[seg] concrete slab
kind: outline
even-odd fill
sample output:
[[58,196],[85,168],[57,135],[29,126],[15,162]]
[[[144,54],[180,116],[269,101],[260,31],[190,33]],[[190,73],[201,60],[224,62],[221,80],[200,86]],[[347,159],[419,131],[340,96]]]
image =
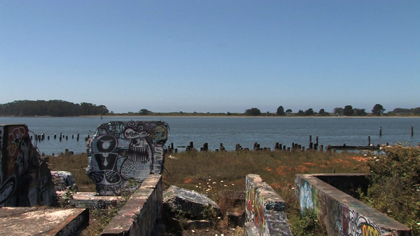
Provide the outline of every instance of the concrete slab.
[[78,235],[89,223],[89,213],[88,209],[73,208],[69,209],[59,208],[35,207],[4,207],[0,209],[0,235],[42,235],[53,236],[58,235],[62,236],[66,235]]
[[[117,207],[119,206],[119,204],[123,199],[123,197],[119,196],[101,196],[94,192],[77,192],[73,194],[73,198],[71,201],[71,205],[72,205],[79,208],[102,209],[104,209],[110,206]],[[63,198],[65,191],[57,191],[57,195]]]

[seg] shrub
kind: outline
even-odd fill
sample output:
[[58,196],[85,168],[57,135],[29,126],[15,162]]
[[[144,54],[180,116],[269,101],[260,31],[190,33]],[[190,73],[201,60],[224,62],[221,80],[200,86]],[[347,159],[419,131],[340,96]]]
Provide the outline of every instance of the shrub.
[[383,149],[384,153],[383,155],[373,157],[368,161],[368,165],[371,175],[371,185],[366,195],[361,194],[361,199],[369,205],[409,227],[412,231],[412,235],[420,235],[420,148],[406,147],[400,145],[392,147],[387,147]]

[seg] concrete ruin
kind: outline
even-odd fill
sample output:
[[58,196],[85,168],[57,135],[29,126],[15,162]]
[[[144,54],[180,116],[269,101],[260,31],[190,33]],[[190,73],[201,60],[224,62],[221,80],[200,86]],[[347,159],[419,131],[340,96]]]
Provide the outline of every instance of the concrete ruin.
[[122,189],[130,188],[134,189],[139,186],[131,186],[130,180],[139,183],[145,179],[150,174],[159,174],[163,172],[164,156],[164,145],[167,141],[169,128],[168,124],[162,121],[130,121],[126,122],[118,121],[111,121],[111,122],[100,124],[97,129],[88,145],[89,164],[86,170],[86,174],[96,183],[96,190],[101,195],[120,195]]
[[32,144],[29,134],[28,127],[24,124],[0,124],[0,207],[13,206],[26,206],[53,205],[56,200],[56,195],[50,171],[45,161],[42,160],[38,151]]
[[298,174],[295,178],[295,196],[299,199],[300,207],[302,212],[306,209],[314,210],[320,221],[324,224],[329,235],[374,235],[390,235],[407,236],[411,235],[410,229],[406,226],[370,207],[359,201],[348,194],[352,192],[351,188],[357,189],[362,183],[361,188],[365,188],[368,182],[364,174]]
[[89,209],[72,208],[68,209],[60,208],[50,208],[28,207],[2,207],[0,210],[0,235],[33,235],[70,236],[79,235],[82,230],[89,224]]
[[285,201],[273,190],[271,186],[264,182],[259,175],[251,174],[246,175],[246,203],[245,236],[258,236],[262,235],[266,236],[273,235],[292,235],[286,215],[285,210]]

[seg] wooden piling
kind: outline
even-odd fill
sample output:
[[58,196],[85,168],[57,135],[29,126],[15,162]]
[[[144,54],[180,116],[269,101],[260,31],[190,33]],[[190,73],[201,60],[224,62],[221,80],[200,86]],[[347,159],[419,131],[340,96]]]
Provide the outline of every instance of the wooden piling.
[[380,138],[382,135],[382,127],[380,125],[379,134]]
[[312,145],[312,137],[313,136],[309,135],[309,145],[310,149]]
[[223,143],[220,143],[219,147],[220,145],[220,151],[225,151],[225,146],[224,148]]
[[368,145],[369,147],[371,143],[371,139],[369,135],[368,137]]
[[413,137],[414,133],[414,129],[412,125],[411,127],[411,137]]

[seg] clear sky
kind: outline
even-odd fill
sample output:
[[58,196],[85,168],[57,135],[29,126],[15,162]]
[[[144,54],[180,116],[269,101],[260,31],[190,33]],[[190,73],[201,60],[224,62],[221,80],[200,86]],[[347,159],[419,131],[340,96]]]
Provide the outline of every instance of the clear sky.
[[36,1],[1,0],[0,8],[0,104],[18,100],[63,100],[75,103],[87,102],[104,106],[117,113],[146,109],[156,112],[241,112],[255,107],[264,112],[275,112],[280,105],[295,112],[312,108],[317,112],[322,108],[328,111],[348,105],[370,112],[375,104],[381,103],[388,112],[398,107],[406,108],[420,107],[420,1],[388,0],[315,1],[311,0],[264,0],[189,0],[146,1],[138,0],[110,1],[106,0]]

